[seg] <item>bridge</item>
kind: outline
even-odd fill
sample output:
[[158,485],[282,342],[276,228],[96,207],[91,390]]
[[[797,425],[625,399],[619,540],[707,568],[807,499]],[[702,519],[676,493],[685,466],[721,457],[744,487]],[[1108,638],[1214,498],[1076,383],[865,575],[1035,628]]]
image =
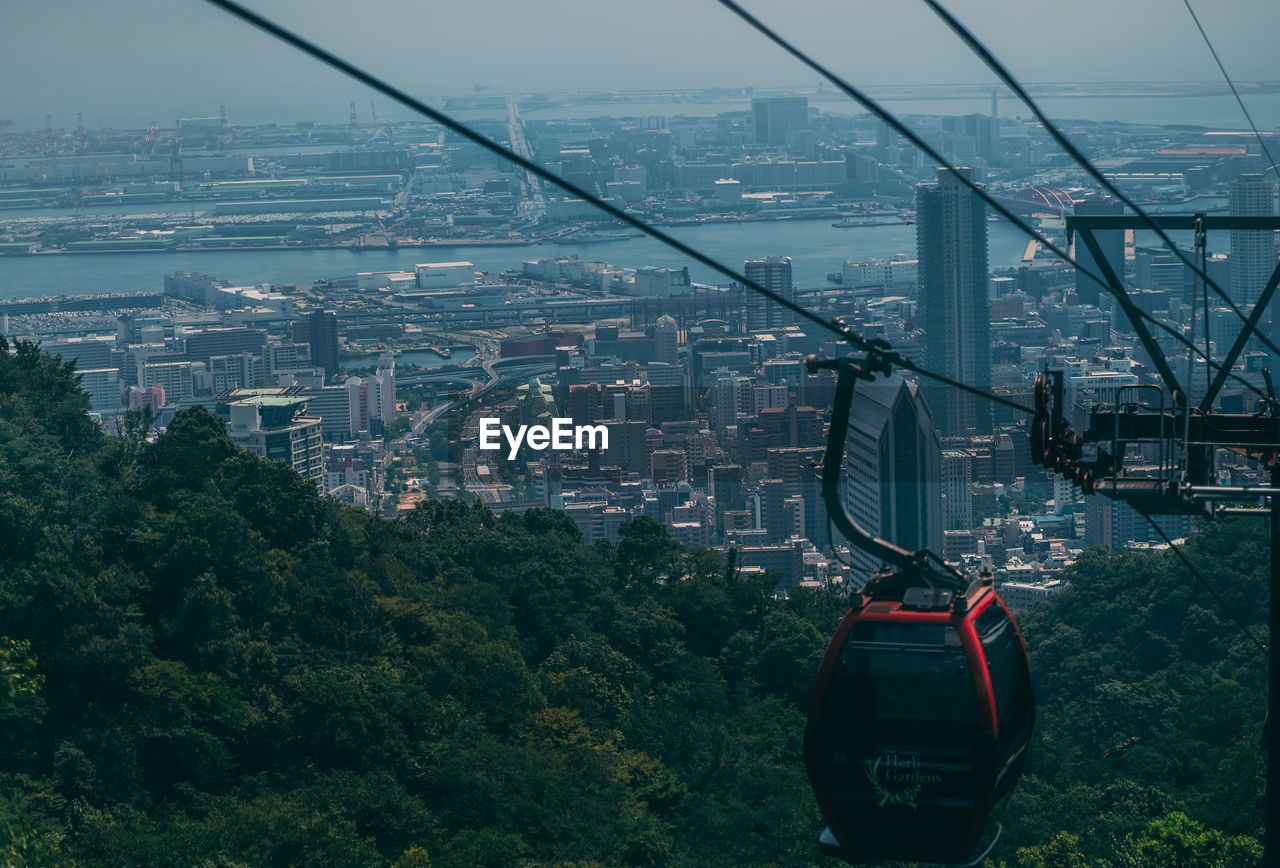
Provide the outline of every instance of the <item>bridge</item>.
[[[546,200],[542,192],[540,179],[534,173],[526,171],[519,175],[522,194],[518,198],[518,214],[533,223],[540,222],[546,213]],[[534,162],[534,153],[527,141],[517,105],[513,100],[507,103],[507,119],[508,141],[512,149],[517,155]]]
[[1066,192],[1057,187],[1033,187],[1026,188],[1011,195],[988,192],[994,200],[1016,215],[1022,216],[1049,215],[1063,218],[1074,214],[1074,202]]

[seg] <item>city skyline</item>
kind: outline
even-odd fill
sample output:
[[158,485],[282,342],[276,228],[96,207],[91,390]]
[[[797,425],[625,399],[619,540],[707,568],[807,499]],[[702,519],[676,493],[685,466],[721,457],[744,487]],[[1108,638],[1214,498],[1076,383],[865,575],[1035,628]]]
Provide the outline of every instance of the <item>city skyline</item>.
[[[816,77],[749,30],[718,4],[647,6],[644,15],[607,15],[579,0],[560,0],[531,9],[501,2],[427,11],[398,1],[361,6],[358,20],[340,5],[268,0],[252,7],[414,94],[434,99],[475,92],[477,85],[498,94],[582,90],[584,81],[594,90],[817,87]],[[25,5],[9,10],[0,44],[0,76],[24,85],[7,96],[0,113],[19,129],[43,129],[45,114],[65,129],[82,112],[90,126],[165,123],[172,117],[217,113],[218,105],[230,104],[242,122],[257,122],[272,112],[286,120],[341,120],[349,98],[367,109],[368,91],[204,3],[174,4],[147,0],[122,9],[78,2]],[[1185,10],[1152,0],[1115,6],[1092,1],[1072,8],[1079,21],[1095,15],[1111,26],[1090,31],[1087,47],[1044,51],[1043,34],[1026,29],[1028,12],[1051,21],[1049,5],[1002,4],[956,3],[953,9],[1025,82],[1220,82],[1220,75]],[[810,4],[802,11],[771,2],[754,4],[752,11],[838,72],[861,85],[993,84],[994,79],[923,5]],[[1233,76],[1240,82],[1275,78],[1264,41],[1256,36],[1280,21],[1274,5],[1253,0],[1226,8],[1206,6],[1197,12]],[[404,51],[392,33],[429,33],[421,51]],[[391,119],[401,111],[379,99],[379,110]],[[868,38],[868,17],[874,22],[875,38]]]
[[[343,498],[359,488],[368,508],[393,513],[444,491],[467,491],[500,510],[550,504],[570,513],[588,539],[615,539],[622,521],[644,513],[687,543],[739,546],[793,581],[827,582],[841,566],[826,555],[818,495],[799,486],[792,459],[814,460],[832,383],[801,371],[804,354],[841,352],[796,316],[731,283],[703,276],[604,222],[588,204],[532,180],[459,136],[428,124],[361,123],[356,105],[349,123],[240,125],[226,111],[174,121],[177,129],[103,130],[7,135],[3,181],[15,275],[34,262],[46,279],[85,252],[107,256],[166,251],[164,290],[102,298],[100,309],[80,300],[15,302],[6,333],[57,336],[50,350],[80,358],[94,406],[107,420],[144,401],[168,417],[192,404],[226,405],[237,387],[306,415],[262,421],[242,407],[243,431],[277,429],[306,474],[318,473],[302,443],[318,431],[328,492]],[[503,111],[475,125],[583,189],[609,197],[640,221],[692,229],[766,227],[740,258],[743,274],[823,319],[837,316],[944,376],[1026,401],[1029,375],[1045,365],[1069,370],[1068,393],[1106,395],[1153,376],[1108,301],[1076,294],[1076,275],[1043,246],[989,242],[1011,227],[989,221],[984,206],[888,127],[869,116],[826,111],[827,92],[781,93],[743,89],[646,94],[669,103],[655,111],[622,97],[613,108],[626,114],[551,118],[546,107],[567,102],[483,95],[448,106],[451,112]],[[915,397],[949,453],[966,452],[969,470],[948,495],[948,508],[969,521],[949,520],[946,555],[973,561],[994,553],[991,531],[977,527],[1003,497],[1029,498],[1064,541],[1080,538],[1080,495],[1033,470],[1018,420],[978,400],[921,382]],[[903,113],[934,150],[1054,237],[1070,207],[1095,195],[1092,184],[1037,124],[1021,119],[993,88],[969,87],[982,110]],[[1225,207],[1230,183],[1262,168],[1257,143],[1228,128],[1164,127],[1129,119],[1112,124],[1073,120],[1063,127],[1137,195],[1165,206]],[[611,426],[619,445],[602,455],[492,462],[476,450],[476,403],[490,393],[525,425],[550,414]],[[1148,307],[1174,324],[1190,315],[1180,268],[1143,246],[1115,263]],[[447,413],[462,429],[429,434],[451,468],[434,481],[419,443]],[[415,353],[450,360],[455,349],[466,353],[461,374],[414,372]],[[115,309],[147,312],[112,338],[98,332],[97,318]],[[404,355],[406,378],[357,371],[375,357]],[[825,270],[798,280],[791,253],[831,256]],[[360,478],[342,445],[348,440],[374,448]],[[286,254],[315,257],[283,274],[271,261]],[[1019,557],[1055,573],[1062,564],[1027,549]],[[57,315],[72,310],[102,311],[71,324]],[[495,260],[482,251],[491,246],[524,248]],[[441,394],[427,382],[464,387],[463,395]],[[1257,356],[1247,357],[1242,372],[1257,380]],[[99,208],[131,216],[103,224]],[[611,245],[576,256],[578,243]],[[884,229],[895,247],[868,240]],[[1229,465],[1244,480],[1253,469]]]

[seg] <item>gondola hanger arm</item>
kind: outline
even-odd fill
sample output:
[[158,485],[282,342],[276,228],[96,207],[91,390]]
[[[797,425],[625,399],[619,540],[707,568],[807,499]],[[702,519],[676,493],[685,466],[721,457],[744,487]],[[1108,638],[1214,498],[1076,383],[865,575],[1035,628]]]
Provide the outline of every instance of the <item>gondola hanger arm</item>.
[[878,537],[861,526],[849,512],[840,495],[839,480],[847,438],[850,410],[857,380],[873,381],[877,375],[891,373],[890,355],[870,342],[863,341],[869,348],[868,358],[856,361],[852,359],[823,359],[813,354],[806,358],[806,367],[812,373],[822,369],[834,369],[838,374],[822,471],[822,498],[831,520],[851,544],[901,571],[917,574],[929,585],[947,587],[963,591],[969,584],[963,577],[934,554],[926,550],[914,552]]

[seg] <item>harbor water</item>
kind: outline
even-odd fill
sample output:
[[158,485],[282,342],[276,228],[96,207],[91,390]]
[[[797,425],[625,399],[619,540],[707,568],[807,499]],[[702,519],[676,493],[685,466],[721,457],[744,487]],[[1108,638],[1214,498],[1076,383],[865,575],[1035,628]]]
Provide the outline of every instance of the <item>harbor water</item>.
[[[570,243],[511,246],[443,246],[356,250],[344,248],[31,255],[0,257],[0,299],[103,293],[161,291],[165,273],[188,272],[207,274],[235,285],[294,283],[304,287],[319,279],[349,278],[362,271],[412,270],[417,262],[467,261],[494,276],[507,269],[518,269],[522,261],[573,255],[626,268],[649,266],[676,268],[688,267],[693,281],[724,284],[728,279],[647,237],[574,245]],[[777,255],[792,257],[794,282],[803,288],[824,285],[826,272],[839,271],[845,259],[858,260],[915,254],[915,226],[906,224],[847,229],[831,227],[829,220],[783,220],[764,222],[709,224],[667,227],[670,234],[732,268],[740,269],[745,260]],[[1026,236],[1003,221],[989,223],[990,266],[993,270],[1018,264],[1026,246]]]

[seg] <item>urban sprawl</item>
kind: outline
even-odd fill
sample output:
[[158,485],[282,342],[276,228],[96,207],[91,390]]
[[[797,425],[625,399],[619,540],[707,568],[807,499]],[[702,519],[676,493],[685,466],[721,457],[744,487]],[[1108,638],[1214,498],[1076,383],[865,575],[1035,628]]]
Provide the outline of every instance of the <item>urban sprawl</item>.
[[[860,585],[880,565],[831,535],[818,478],[834,387],[832,372],[806,370],[807,353],[836,357],[853,351],[786,309],[727,280],[703,281],[679,258],[619,267],[591,250],[623,250],[636,231],[433,124],[360,120],[353,102],[350,123],[232,126],[225,113],[132,131],[83,128],[0,133],[0,282],[7,263],[94,253],[211,252],[201,273],[171,269],[155,255],[155,283],[123,294],[81,295],[88,287],[0,303],[0,331],[75,363],[103,428],[122,431],[142,415],[160,431],[178,410],[200,403],[223,417],[235,443],[292,466],[337,499],[390,516],[411,509],[424,497],[468,498],[501,512],[550,505],[571,515],[587,541],[618,540],[620,527],[640,516],[652,517],[681,542],[734,552],[739,570],[780,574],[779,593],[801,583]],[[1030,406],[1035,374],[1062,370],[1068,411],[1080,429],[1089,407],[1146,399],[1132,387],[1158,382],[1152,363],[1106,289],[1030,241],[1020,263],[988,262],[989,209],[871,116],[821,111],[805,95],[715,91],[680,98],[724,103],[719,114],[553,120],[548,98],[469,97],[452,107],[484,113],[481,132],[653,225],[764,224],[778,227],[778,244],[730,267],[824,318],[841,317],[864,337],[882,339],[923,367]],[[939,551],[955,564],[990,567],[1009,607],[1020,611],[1064,586],[1057,576],[1088,545],[1149,547],[1160,539],[1144,518],[1124,503],[1083,493],[1031,460],[1026,418],[1017,411],[898,373],[858,387],[851,415],[843,496],[850,513],[867,529],[906,548]],[[1065,129],[1119,185],[1152,210],[1272,216],[1276,194],[1254,138],[1202,127],[1064,121]],[[1065,249],[1067,216],[1120,214],[1038,127],[1001,115],[994,95],[989,113],[908,117],[913,129],[999,200]],[[1098,231],[1099,251],[1144,312],[1185,334],[1193,327],[1221,354],[1241,331],[1241,320],[1219,302],[1190,315],[1199,287],[1191,272],[1145,232]],[[1273,233],[1233,231],[1210,241],[1206,268],[1239,306],[1252,306],[1277,260]],[[218,272],[239,251],[238,269],[270,250],[352,248],[349,272],[235,286]],[[480,449],[483,423],[508,426],[590,425],[607,433],[595,449]],[[847,230],[849,255],[819,281],[796,281],[786,239],[808,228]],[[895,258],[858,258],[859,235],[884,225],[913,225],[916,247]],[[1214,470],[1227,485],[1263,481],[1257,464],[1224,451]],[[367,270],[359,251],[420,249],[411,268]],[[1245,351],[1235,373],[1265,391],[1266,353]],[[1257,400],[1237,382],[1222,391],[1224,409],[1249,413]],[[476,268],[466,248],[511,254],[506,269]],[[582,252],[528,258],[521,247],[551,244]],[[1186,516],[1158,520],[1170,537],[1190,532]],[[1169,358],[1186,359],[1185,349],[1157,334]],[[1156,470],[1161,457],[1138,444],[1136,456]],[[1090,268],[1098,260],[1078,243],[1073,253]],[[1194,363],[1186,382],[1204,383],[1203,363]]]

